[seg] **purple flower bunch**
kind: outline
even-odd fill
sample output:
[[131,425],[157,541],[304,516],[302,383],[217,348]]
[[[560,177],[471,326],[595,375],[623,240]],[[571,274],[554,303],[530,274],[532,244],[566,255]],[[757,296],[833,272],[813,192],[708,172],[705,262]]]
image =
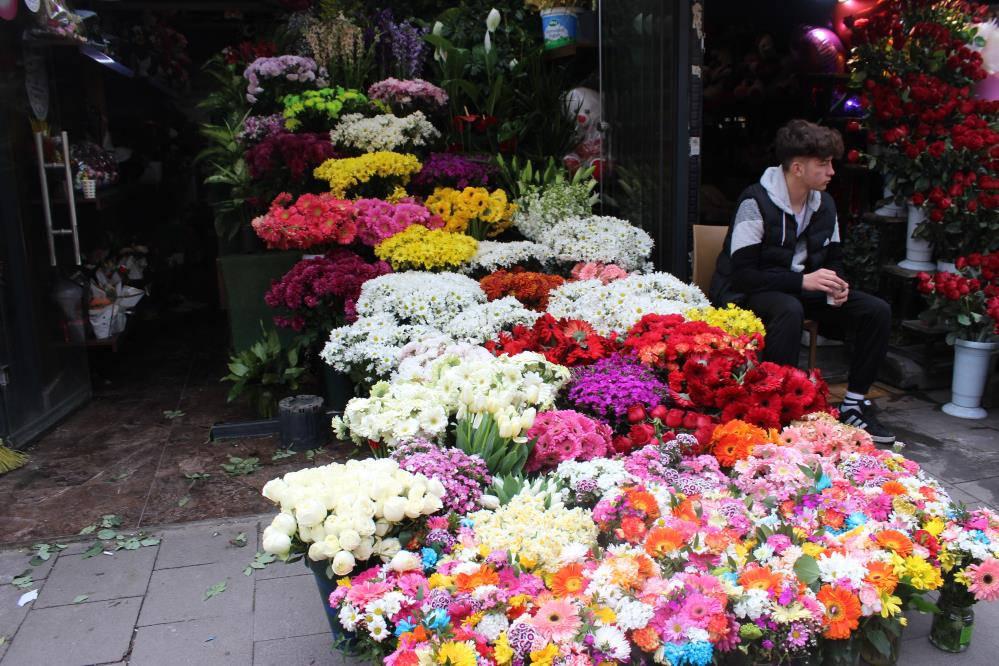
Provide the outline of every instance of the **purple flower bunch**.
[[681,479],[677,468],[683,456],[697,447],[698,443],[696,437],[685,433],[681,433],[671,440],[658,444],[650,444],[632,452],[624,461],[626,471],[643,480],[662,483],[668,486],[673,486]]
[[406,201],[393,204],[380,199],[361,199],[354,202],[358,240],[366,245],[373,246],[415,224],[420,224],[431,230],[444,227],[444,221],[439,217],[434,215],[422,205]]
[[571,410],[558,410],[538,414],[532,426],[527,433],[527,437],[536,440],[525,468],[528,473],[555,468],[559,463],[569,460],[586,460],[613,455],[613,450],[611,446],[612,430],[608,425]]
[[579,369],[569,388],[568,400],[576,409],[610,421],[615,426],[625,423],[628,409],[636,404],[649,408],[659,404],[668,393],[668,388],[655,375],[652,370],[633,357],[616,354],[600,360],[592,365]]
[[286,132],[284,121],[284,117],[280,114],[274,114],[263,116],[249,116],[244,120],[243,127],[237,136],[237,140],[244,145],[256,143],[271,136]]
[[306,328],[327,332],[344,321],[353,321],[356,317],[356,301],[360,294],[362,285],[369,280],[392,271],[389,265],[382,261],[370,263],[351,251],[337,247],[324,256],[300,261],[280,280],[274,281],[264,297],[266,304],[273,308],[282,308],[290,311],[290,315],[274,317],[277,326],[300,331]]
[[452,153],[432,153],[423,163],[422,169],[414,177],[412,183],[417,186],[431,189],[437,187],[450,187],[455,189],[462,190],[467,187],[488,187],[491,177],[495,175],[495,167],[485,158],[481,159]]
[[423,439],[416,438],[402,442],[393,450],[391,457],[398,462],[401,468],[412,473],[419,473],[431,478],[436,478],[444,485],[446,492],[442,499],[446,508],[459,514],[463,515],[480,508],[479,501],[484,489],[492,483],[492,478],[484,461],[477,456],[471,456],[456,448],[441,448]]
[[336,157],[336,153],[328,135],[319,133],[306,133],[294,134],[283,132],[268,136],[247,150],[245,157],[250,175],[256,180],[267,176],[273,171],[285,166],[294,181],[300,181],[307,173],[311,175],[312,169],[331,158]]
[[305,83],[316,81],[318,72],[317,63],[311,58],[292,55],[284,55],[275,57],[260,57],[251,62],[244,71],[244,77],[248,82],[246,100],[252,104],[257,102],[264,89],[261,84],[262,80],[281,78],[287,81]]
[[417,26],[409,18],[399,22],[390,22],[391,53],[395,71],[406,78],[417,77],[422,72],[428,51],[428,45],[423,37],[429,32],[429,28]]
[[409,107],[421,102],[432,107],[442,107],[448,103],[448,95],[443,89],[422,79],[412,79],[402,80],[394,78],[389,78],[372,84],[368,89],[368,98],[378,100],[395,107]]

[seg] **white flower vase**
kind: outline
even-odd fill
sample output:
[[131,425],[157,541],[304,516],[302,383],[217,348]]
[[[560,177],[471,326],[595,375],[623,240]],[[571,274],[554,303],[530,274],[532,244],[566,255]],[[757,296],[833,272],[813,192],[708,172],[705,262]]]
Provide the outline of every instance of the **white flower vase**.
[[883,190],[883,199],[887,202],[874,211],[875,214],[884,217],[901,217],[906,215],[905,206],[895,203],[894,195],[890,188],[886,187]]
[[957,339],[954,346],[955,354],[952,381],[952,399],[941,408],[945,413],[959,418],[972,419],[984,419],[987,415],[987,411],[980,406],[986,383],[991,354],[999,347],[999,342],[979,342]]
[[954,262],[950,262],[943,260],[938,259],[936,262],[936,272],[945,272],[954,274],[958,274],[959,272]]
[[912,236],[920,224],[926,220],[926,214],[925,210],[910,203],[908,207],[906,238],[906,259],[897,265],[901,268],[913,271],[935,271],[936,265],[932,260],[933,248],[931,242]]

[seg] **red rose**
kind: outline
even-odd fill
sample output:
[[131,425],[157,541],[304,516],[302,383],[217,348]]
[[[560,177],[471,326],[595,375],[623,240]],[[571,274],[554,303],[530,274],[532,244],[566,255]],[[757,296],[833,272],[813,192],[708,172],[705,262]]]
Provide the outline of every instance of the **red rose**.
[[670,409],[664,424],[671,428],[678,428],[682,426],[684,418],[684,411],[680,409]]
[[632,449],[633,447],[631,440],[627,437],[623,436],[615,436],[612,440],[612,445],[615,451],[622,454],[626,453]]
[[848,163],[857,163],[860,158],[860,152],[855,149],[851,149],[846,155]]
[[669,410],[665,405],[659,404],[654,407],[649,413],[651,418],[657,419],[661,422],[665,423],[667,421]]
[[651,439],[655,437],[655,428],[650,424],[644,423],[634,425],[630,428],[628,436],[632,446],[641,446],[647,444]]
[[634,424],[640,423],[646,420],[647,416],[646,409],[641,404],[636,404],[627,409],[627,419],[629,423]]

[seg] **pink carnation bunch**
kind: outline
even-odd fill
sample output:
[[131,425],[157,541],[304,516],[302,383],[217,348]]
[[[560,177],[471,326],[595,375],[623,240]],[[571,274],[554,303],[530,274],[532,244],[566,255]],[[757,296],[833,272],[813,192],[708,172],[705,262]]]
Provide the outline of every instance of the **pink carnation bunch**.
[[580,262],[575,265],[571,272],[571,276],[577,280],[583,280],[598,279],[605,285],[611,282],[628,277],[629,273],[616,264],[604,264],[596,262]]
[[275,198],[266,214],[253,220],[252,225],[258,235],[270,249],[307,249],[325,245],[347,245],[354,241],[357,230],[352,202],[338,199],[329,194],[303,194],[292,204],[292,194],[283,192]]
[[405,201],[393,204],[379,199],[361,199],[354,202],[355,216],[357,227],[357,239],[365,245],[374,246],[414,224],[420,224],[430,229],[438,229],[444,227],[444,221],[438,216],[433,215],[422,205]]
[[402,80],[394,78],[389,78],[372,84],[368,91],[368,97],[394,106],[410,106],[417,102],[424,102],[432,106],[442,107],[448,103],[448,95],[442,88],[421,79]]
[[610,456],[614,453],[611,446],[612,430],[608,425],[571,410],[560,410],[541,413],[537,416],[533,425],[527,433],[528,438],[537,440],[525,467],[526,471],[531,472],[553,468],[563,461],[574,460],[589,460],[594,458]]

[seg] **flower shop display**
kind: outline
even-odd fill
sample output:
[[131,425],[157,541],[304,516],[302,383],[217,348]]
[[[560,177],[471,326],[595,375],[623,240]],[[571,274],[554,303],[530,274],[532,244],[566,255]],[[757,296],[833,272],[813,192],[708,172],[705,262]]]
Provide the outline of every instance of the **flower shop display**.
[[501,269],[484,277],[479,281],[483,290],[491,301],[511,295],[530,309],[543,312],[547,309],[549,291],[563,285],[565,281],[562,276],[522,271],[515,271],[511,272]]
[[421,79],[401,80],[391,77],[370,85],[368,92],[368,98],[386,103],[395,110],[406,110],[423,106],[433,108],[440,108],[446,106],[448,101],[448,95],[443,89],[431,83]]
[[269,307],[285,309],[289,314],[275,316],[275,324],[281,327],[291,328],[297,332],[310,331],[324,332],[356,319],[356,303],[364,283],[392,271],[385,262],[369,263],[358,255],[345,249],[337,248],[325,255],[300,261],[280,280],[273,282],[263,298]]
[[406,195],[403,188],[412,176],[420,170],[421,164],[415,156],[387,151],[378,151],[351,158],[328,160],[315,169],[314,175],[317,179],[329,181],[331,193],[340,198],[345,198],[350,194],[355,198],[361,198],[366,194],[380,194],[397,199]]
[[436,187],[442,186],[462,190],[467,187],[488,187],[491,178],[495,178],[496,170],[487,157],[480,157],[449,153],[431,153],[424,161],[421,170],[413,177],[412,182],[414,186],[429,193]]
[[504,189],[497,189],[492,191],[479,187],[466,187],[460,191],[450,188],[437,188],[426,200],[425,204],[429,210],[443,219],[445,223],[444,229],[453,232],[466,233],[478,240],[497,236],[511,226],[516,206],[509,203]]
[[356,234],[352,203],[338,199],[328,194],[304,194],[292,203],[292,194],[283,192],[274,199],[267,213],[253,220],[252,227],[269,248],[284,249],[306,249],[334,245],[347,245],[353,242]]
[[355,219],[357,227],[357,239],[362,243],[372,247],[405,230],[414,224],[419,224],[429,229],[440,229],[443,225],[443,221],[433,215],[422,205],[405,201],[393,203],[378,199],[359,199],[354,202]]
[[382,114],[371,117],[366,117],[360,114],[344,114],[330,133],[331,140],[334,145],[345,150],[362,153],[381,151],[411,152],[427,147],[441,135],[419,110],[409,115],[400,117],[388,114]]
[[927,297],[928,307],[919,317],[948,329],[947,342],[955,346],[955,356],[952,384],[952,400],[943,407],[944,411],[953,416],[972,419],[985,418],[988,413],[980,406],[987,378],[990,356],[999,346],[999,251],[983,255],[977,253],[957,258],[958,273],[938,272],[932,275],[925,273],[918,274],[918,290]]
[[312,58],[290,55],[283,55],[274,57],[259,57],[249,64],[244,71],[243,75],[247,83],[246,94],[246,100],[251,104],[256,104],[266,92],[263,86],[265,82],[273,88],[269,93],[273,99],[278,99],[279,90],[283,90],[289,82],[292,88],[300,88],[305,84],[318,81],[318,68],[316,63]]
[[359,114],[350,112],[369,109],[369,103],[367,97],[357,90],[347,89],[338,86],[334,88],[321,88],[317,90],[307,90],[299,94],[292,94],[284,96],[281,101],[283,107],[282,114],[285,120],[285,127],[290,131],[297,131],[301,129],[322,132],[341,116],[353,118]]
[[526,238],[536,241],[540,241],[545,232],[557,223],[567,218],[584,217],[591,214],[592,209],[598,198],[593,192],[596,181],[589,177],[571,180],[561,179],[540,187],[531,187],[516,200],[518,209],[514,219],[514,225]]
[[618,265],[625,270],[634,271],[645,267],[653,247],[652,238],[644,231],[621,219],[611,217],[591,216],[587,217],[563,219],[544,231],[538,240],[551,248],[557,260],[568,262],[598,262]]
[[470,260],[475,255],[477,248],[477,241],[471,236],[461,233],[453,233],[443,229],[430,229],[421,225],[414,225],[380,242],[375,248],[375,253],[378,258],[387,261],[396,271],[409,270],[454,270]]

